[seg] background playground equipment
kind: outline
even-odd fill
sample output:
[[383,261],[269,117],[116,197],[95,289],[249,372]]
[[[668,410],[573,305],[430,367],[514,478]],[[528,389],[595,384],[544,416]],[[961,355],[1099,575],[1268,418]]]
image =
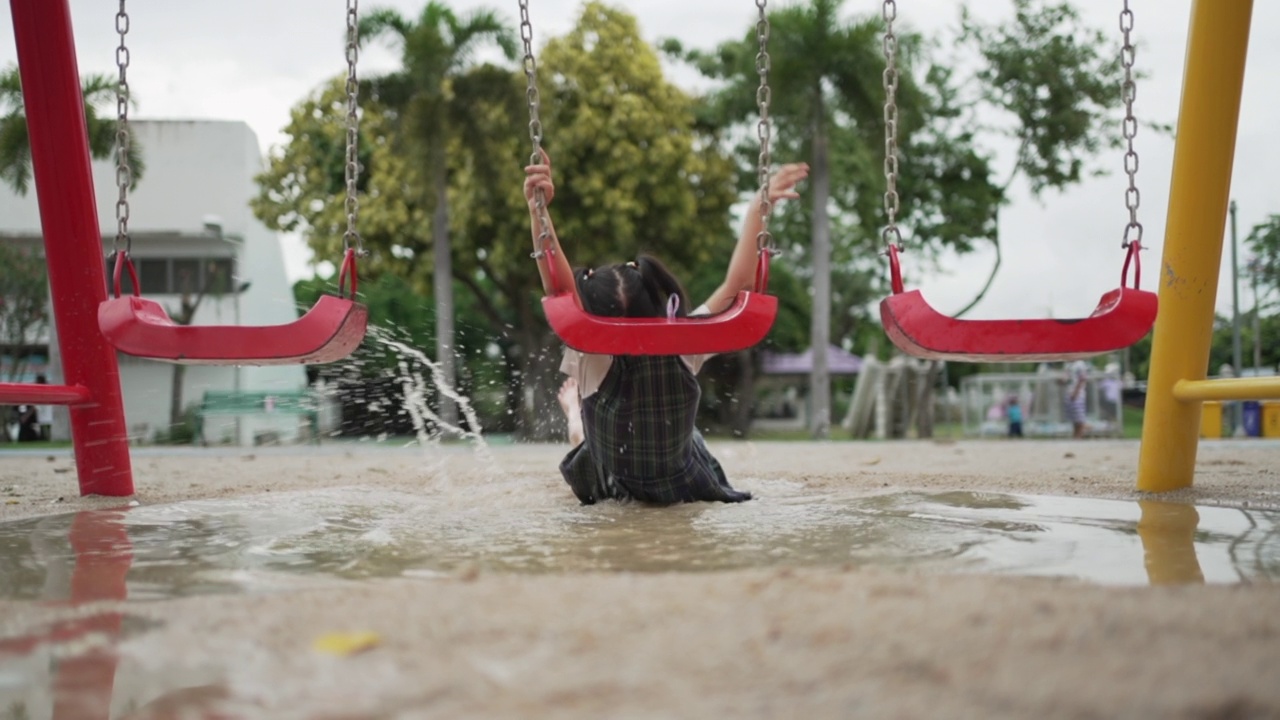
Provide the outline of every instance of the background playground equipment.
[[870,357],[863,358],[862,365],[846,415],[841,424],[855,438],[896,439],[910,437],[914,428],[916,437],[932,437],[935,413],[922,411],[933,406],[935,399],[935,386],[938,375],[934,362],[898,355],[886,363]]
[[[1071,437],[1072,425],[1066,414],[1064,373],[1044,366],[1037,372],[983,373],[964,378],[961,382],[959,401],[961,420],[964,435],[981,437],[1004,436],[1008,434],[1007,406],[1010,398],[1017,396],[1024,413],[1023,435],[1045,437]],[[1093,437],[1122,437],[1124,432],[1123,380],[1115,366],[1104,370],[1090,369],[1086,381],[1086,435]]]
[[1269,438],[1280,438],[1280,402],[1274,401],[1265,401],[1260,404],[1261,428],[1261,436]]
[[211,440],[206,436],[207,418],[216,416],[275,415],[296,415],[307,428],[311,441],[319,446],[321,437],[320,420],[320,401],[311,391],[282,392],[278,391],[223,391],[207,390],[195,412],[195,440],[201,444],[208,445]]

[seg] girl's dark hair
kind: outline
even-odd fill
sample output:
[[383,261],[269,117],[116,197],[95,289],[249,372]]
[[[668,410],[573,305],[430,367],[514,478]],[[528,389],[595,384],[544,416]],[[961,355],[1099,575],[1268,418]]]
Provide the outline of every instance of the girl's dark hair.
[[574,271],[575,283],[584,308],[589,313],[600,316],[641,318],[666,316],[668,299],[673,295],[679,297],[678,317],[687,316],[687,299],[680,283],[662,263],[652,256],[642,254],[633,262],[613,264],[594,269],[580,268]]

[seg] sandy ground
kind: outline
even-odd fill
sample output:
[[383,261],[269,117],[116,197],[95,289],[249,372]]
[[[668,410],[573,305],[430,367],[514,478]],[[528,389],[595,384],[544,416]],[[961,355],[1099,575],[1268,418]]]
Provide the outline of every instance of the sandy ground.
[[[86,705],[111,703],[114,717],[174,717],[173,708],[196,710],[195,716],[287,718],[651,717],[1280,718],[1280,589],[1275,585],[1100,587],[1069,580],[928,574],[914,571],[851,567],[824,569],[783,568],[707,573],[506,575],[464,571],[432,581],[383,580],[247,596],[219,596],[77,607],[0,600],[0,644],[78,618],[126,615],[112,695],[83,695]],[[736,486],[750,490],[760,478],[784,478],[812,488],[978,490],[1133,499],[1138,444],[1118,441],[713,444]],[[494,447],[481,459],[466,447],[387,450],[332,445],[321,448],[136,454],[137,501],[147,504],[308,488],[369,485],[425,494],[444,479],[453,486],[500,472],[544,478],[548,502],[575,504],[554,470],[563,446]],[[1280,442],[1203,443],[1195,487],[1159,498],[1198,504],[1280,509]],[[121,504],[119,499],[77,498],[70,459],[65,454],[0,458],[0,521]],[[345,658],[315,651],[316,635],[335,631],[377,633],[377,647]],[[112,631],[41,651],[68,658],[111,643]],[[4,657],[0,654],[0,697],[4,696]]]

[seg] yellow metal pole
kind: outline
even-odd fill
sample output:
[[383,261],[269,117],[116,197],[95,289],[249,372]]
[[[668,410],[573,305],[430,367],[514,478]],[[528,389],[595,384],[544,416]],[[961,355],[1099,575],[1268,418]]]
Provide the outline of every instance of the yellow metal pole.
[[1256,378],[1224,378],[1209,380],[1181,380],[1174,384],[1173,393],[1175,398],[1181,401],[1197,401],[1214,400],[1218,401],[1243,400],[1280,399],[1280,377],[1260,377]]
[[1138,490],[1160,492],[1190,486],[1193,482],[1201,407],[1198,400],[1180,401],[1174,397],[1174,387],[1180,380],[1204,380],[1207,370],[1236,136],[1253,0],[1193,0],[1162,263],[1159,269],[1159,312],[1155,327],[1137,482]]

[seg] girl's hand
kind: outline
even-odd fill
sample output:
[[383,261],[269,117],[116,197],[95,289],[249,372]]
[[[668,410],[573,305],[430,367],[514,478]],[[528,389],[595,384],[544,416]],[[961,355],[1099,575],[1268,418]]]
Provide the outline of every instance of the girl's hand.
[[527,200],[531,205],[535,200],[535,193],[538,188],[542,190],[545,203],[549,205],[555,194],[554,184],[551,177],[551,162],[549,156],[544,149],[540,150],[544,163],[525,166],[526,178],[524,185],[524,194]]
[[809,167],[807,163],[792,163],[781,166],[771,179],[769,185],[769,198],[772,203],[782,199],[799,199],[799,194],[795,191],[795,186],[806,178],[809,172]]

